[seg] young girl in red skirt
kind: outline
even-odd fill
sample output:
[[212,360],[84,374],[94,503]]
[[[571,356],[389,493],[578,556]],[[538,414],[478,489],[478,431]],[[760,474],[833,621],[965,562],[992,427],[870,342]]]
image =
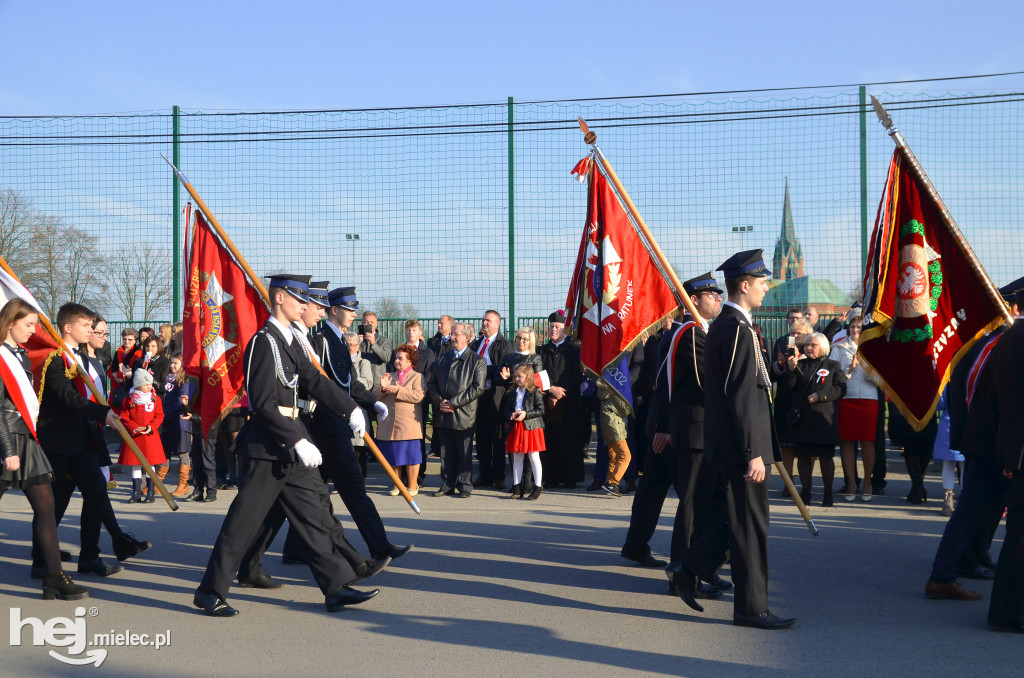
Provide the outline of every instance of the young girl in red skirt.
[[[151,466],[155,467],[166,463],[166,458],[161,441],[159,429],[164,417],[161,401],[153,389],[153,376],[145,369],[135,369],[133,380],[133,388],[123,402],[120,416],[125,427]],[[133,491],[128,503],[138,503],[142,501],[142,468],[135,456],[124,443],[117,463],[132,467]],[[157,501],[152,479],[147,477],[147,492],[146,501],[151,503]]]
[[513,479],[512,498],[523,498],[522,479],[524,456],[529,456],[534,478],[534,488],[527,499],[538,500],[542,490],[542,469],[539,452],[546,450],[543,427],[544,404],[542,391],[535,385],[534,378],[535,372],[533,366],[523,363],[513,369],[513,379],[517,388],[508,392],[505,397],[503,412],[507,420],[511,422],[505,445],[506,452],[511,454],[513,463]]

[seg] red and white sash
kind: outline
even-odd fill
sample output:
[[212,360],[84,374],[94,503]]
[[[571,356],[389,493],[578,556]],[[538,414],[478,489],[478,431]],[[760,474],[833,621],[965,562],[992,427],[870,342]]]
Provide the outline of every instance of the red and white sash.
[[39,412],[39,402],[21,362],[7,347],[3,345],[0,349],[0,375],[7,391],[33,436],[36,437],[36,422]]
[[671,402],[674,377],[676,366],[675,364],[676,350],[680,341],[685,334],[698,325],[695,321],[691,320],[682,324],[673,335],[671,341],[668,353],[666,357],[667,369],[667,380],[669,399]]
[[992,350],[1006,332],[997,335],[986,343],[978,355],[968,374],[966,385],[966,397],[968,410],[970,409],[979,378],[991,354]]

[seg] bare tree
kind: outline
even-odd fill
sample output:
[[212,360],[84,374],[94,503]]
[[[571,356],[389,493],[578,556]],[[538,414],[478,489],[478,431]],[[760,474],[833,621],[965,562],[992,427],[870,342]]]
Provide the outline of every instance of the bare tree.
[[397,299],[389,297],[382,297],[377,300],[372,310],[382,319],[404,320],[418,317],[418,312],[415,306],[409,303],[400,303]]
[[60,218],[37,213],[32,229],[31,251],[26,258],[30,288],[39,303],[51,318],[55,317],[57,311],[62,304],[69,301],[80,303],[96,308],[102,301],[104,288],[101,277],[105,262],[95,236],[83,230],[64,224]]
[[37,215],[28,200],[11,190],[0,192],[0,254],[25,285],[31,284],[30,274],[29,249],[32,238],[32,231]]
[[109,304],[127,320],[153,321],[169,315],[168,305],[172,296],[172,281],[166,251],[148,242],[142,242],[133,251],[119,250],[110,257],[106,277],[106,286],[109,296]]

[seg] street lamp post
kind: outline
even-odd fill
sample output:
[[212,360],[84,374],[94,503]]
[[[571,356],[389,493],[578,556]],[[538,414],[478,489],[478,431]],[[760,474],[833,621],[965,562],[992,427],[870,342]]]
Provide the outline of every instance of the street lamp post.
[[356,242],[360,240],[360,233],[346,233],[346,240],[351,241],[352,247],[352,283],[355,284],[355,246]]

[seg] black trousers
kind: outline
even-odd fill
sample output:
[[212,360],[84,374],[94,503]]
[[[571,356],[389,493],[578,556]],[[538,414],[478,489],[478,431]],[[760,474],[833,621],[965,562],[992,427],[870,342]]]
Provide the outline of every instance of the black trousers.
[[[286,512],[279,498],[271,508],[252,544],[244,556],[238,571],[238,581],[254,580],[265,571],[261,559],[285,522]],[[329,493],[319,473],[312,473],[323,510],[334,518],[331,533],[331,541],[334,552],[344,558],[354,570],[367,559],[347,540],[343,526],[334,516],[333,507]],[[313,560],[311,550],[301,538],[298,530],[289,529],[283,549],[284,556],[298,557],[307,561]]]
[[438,429],[443,458],[441,477],[441,490],[448,491],[454,489],[472,491],[472,449],[473,429],[461,430],[443,428]]
[[351,430],[345,422],[328,412],[322,414],[318,412],[314,414],[312,427],[313,437],[323,456],[323,462],[334,485],[356,525],[372,556],[378,558],[387,553],[391,547],[382,520],[374,503],[367,495],[364,476],[361,472],[351,437]]
[[[83,502],[80,523],[80,561],[90,560],[100,556],[99,539],[101,525],[106,524],[112,537],[118,537],[121,533],[106,488],[106,480],[103,476],[96,455],[87,449],[77,456],[48,456],[54,472],[53,492],[55,499],[55,521],[59,525],[65,513],[75,486],[81,491]],[[42,564],[42,551],[34,536],[32,554],[34,564]]]
[[988,615],[988,622],[1018,625],[1024,622],[1024,474],[1016,471],[1010,484],[1007,500],[1006,532],[996,569]]
[[349,562],[334,552],[332,538],[334,517],[324,510],[315,471],[299,463],[253,460],[241,455],[240,488],[226,515],[199,588],[226,599],[232,582],[244,558],[264,524],[266,517],[278,500],[286,516],[310,549],[310,569],[321,591],[326,595],[336,592],[357,577]]
[[758,615],[768,610],[767,578],[768,574],[767,551],[767,538],[769,523],[768,481],[770,476],[770,466],[766,466],[766,477],[762,483],[750,483],[743,479],[748,464],[730,464],[718,462],[716,466],[726,484],[725,503],[726,514],[724,519],[716,520],[683,554],[679,561],[691,572],[705,580],[710,580],[729,555],[732,576],[735,587],[734,612],[745,615]]
[[715,483],[715,471],[712,463],[704,463],[702,450],[674,450],[666,448],[661,454],[656,454],[649,447],[644,464],[645,472],[641,478],[634,498],[630,523],[622,553],[641,557],[650,553],[649,541],[653,537],[669,487],[674,488],[679,501],[673,526],[670,557],[673,562],[678,561],[689,546],[708,526]]
[[200,434],[193,434],[192,456],[193,470],[195,481],[195,485],[200,488],[217,489],[216,462],[216,435],[215,430],[211,430],[210,435],[205,438]]
[[934,560],[930,580],[942,583],[955,581],[957,565],[971,567],[976,564],[978,554],[987,550],[994,532],[993,523],[997,526],[1005,506],[1011,482],[1003,475],[994,460],[970,456],[966,459],[962,484],[963,489],[952,515],[947,523]]
[[480,478],[487,483],[499,481],[504,482],[505,472],[506,454],[500,429],[501,422],[497,408],[493,403],[494,391],[490,390],[485,392],[478,402],[476,425],[476,447]]

